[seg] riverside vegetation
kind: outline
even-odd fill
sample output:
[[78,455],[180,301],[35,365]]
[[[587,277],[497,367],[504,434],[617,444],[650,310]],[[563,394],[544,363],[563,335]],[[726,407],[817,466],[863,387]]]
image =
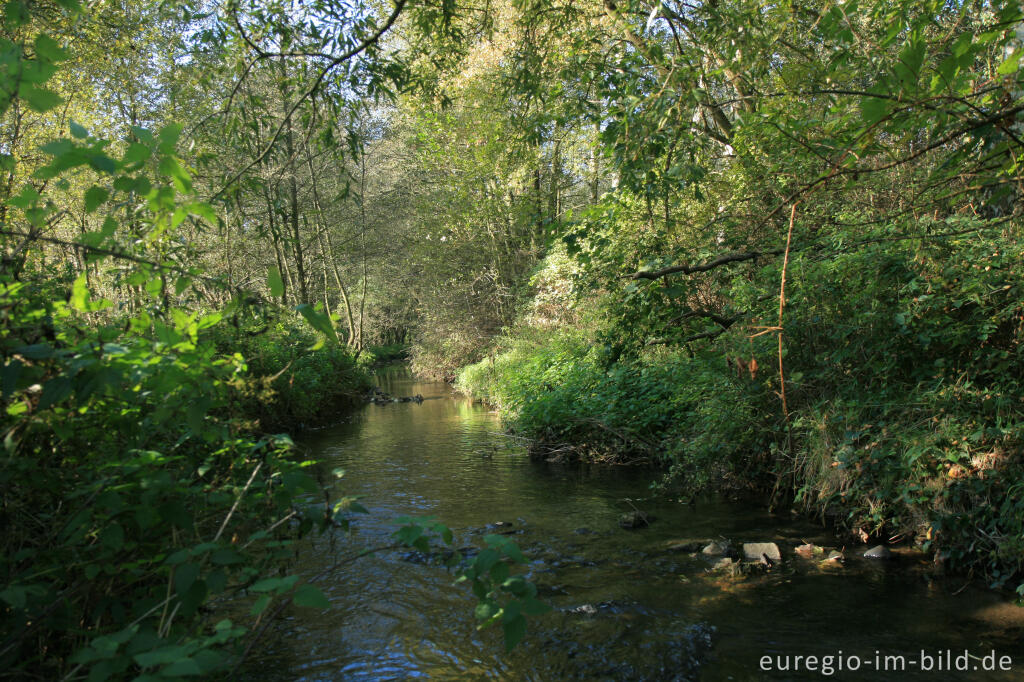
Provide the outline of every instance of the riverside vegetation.
[[[408,345],[411,364],[497,406],[515,431],[589,461],[657,463],[692,494],[724,489],[767,493],[867,537],[915,539],[940,562],[1014,588],[1024,568],[1021,162],[1024,112],[1022,8],[1014,2],[720,0],[703,3],[397,0],[393,2],[255,2],[9,0],[0,17],[0,332],[3,423],[0,665],[10,677],[167,679],[230,671],[282,608],[326,606],[319,588],[288,573],[296,542],[309,532],[346,528],[362,507],[350,496],[324,500],[328,474],[302,456],[283,432],[323,422],[368,391],[368,366]],[[512,572],[525,558],[506,537],[494,535],[459,575],[473,586],[481,625],[501,623],[509,647],[524,637],[527,616],[544,612],[532,585]],[[424,549],[429,538],[452,539],[438,520],[405,519],[394,541]],[[252,609],[245,623],[221,618],[224,606],[243,598]]]

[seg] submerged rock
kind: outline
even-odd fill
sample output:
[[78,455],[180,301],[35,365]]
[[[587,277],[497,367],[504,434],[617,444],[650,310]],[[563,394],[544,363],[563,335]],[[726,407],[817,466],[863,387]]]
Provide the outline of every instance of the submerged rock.
[[864,552],[863,556],[866,558],[875,559],[890,559],[892,556],[892,552],[886,547],[882,545],[878,545]]
[[621,515],[618,522],[620,527],[630,530],[644,528],[650,525],[654,518],[638,510]]
[[665,550],[672,552],[679,552],[692,553],[701,552],[708,542],[707,540],[670,540],[665,545]]
[[781,562],[782,558],[778,546],[774,543],[767,542],[763,543],[744,543],[742,547],[743,555],[744,560],[772,564]]
[[842,552],[833,550],[828,553],[828,556],[824,560],[825,564],[826,563],[840,564],[844,562],[845,558]]
[[485,529],[489,531],[502,530],[508,530],[514,527],[514,523],[510,521],[499,521],[486,525]]
[[712,541],[702,549],[702,554],[709,556],[724,556],[733,554],[731,544],[727,541]]

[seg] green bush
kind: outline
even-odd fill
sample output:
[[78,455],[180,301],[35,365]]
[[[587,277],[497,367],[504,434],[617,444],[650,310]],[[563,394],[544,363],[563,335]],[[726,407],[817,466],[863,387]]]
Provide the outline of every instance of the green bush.
[[[771,263],[731,283],[730,308],[745,311],[743,319],[706,347],[643,344],[643,338],[677,331],[655,316],[618,317],[621,301],[604,306],[604,326],[543,332],[533,340],[504,340],[502,350],[459,373],[458,388],[499,408],[512,428],[543,443],[572,444],[578,457],[619,461],[648,460],[669,466],[670,477],[698,492],[712,486],[764,490],[873,536],[915,538],[953,566],[984,568],[998,585],[1024,568],[1024,507],[1020,501],[1024,415],[1024,281],[1019,269],[1024,250],[1014,233],[927,240],[891,239],[884,230],[877,242],[824,259],[815,253],[794,253],[789,265],[783,339],[788,416],[781,409],[777,334],[759,332],[778,319],[778,300],[760,293],[778,286],[781,264]],[[660,284],[635,289],[634,301],[666,295]],[[757,362],[758,370],[738,369],[736,360]]]
[[[247,631],[243,623],[210,619],[210,606],[277,572],[293,553],[288,544],[315,525],[330,521],[322,507],[308,511],[296,505],[301,496],[320,489],[303,464],[293,458],[288,437],[259,438],[246,434],[230,416],[231,386],[243,368],[240,356],[225,356],[199,338],[199,331],[224,325],[220,314],[174,313],[170,322],[142,313],[127,322],[103,323],[95,314],[107,303],[91,299],[82,276],[62,295],[56,281],[42,287],[7,280],[0,287],[0,305],[6,312],[0,331],[2,357],[4,464],[0,469],[3,534],[0,569],[6,580],[0,596],[1,664],[7,672],[57,680],[71,673],[99,680],[149,674],[170,677],[209,674],[230,664],[230,646]],[[267,592],[268,596],[310,600],[317,592],[312,586],[300,587],[292,581]],[[269,605],[269,599],[253,608],[254,617]]]
[[234,390],[232,408],[239,417],[255,420],[257,427],[265,431],[315,425],[336,419],[339,412],[358,403],[372,385],[366,363],[349,348],[325,339],[297,316],[278,312],[276,321],[261,322],[252,329],[240,330],[227,326],[218,329],[210,338],[223,353],[239,352],[245,359],[245,369],[232,384]]

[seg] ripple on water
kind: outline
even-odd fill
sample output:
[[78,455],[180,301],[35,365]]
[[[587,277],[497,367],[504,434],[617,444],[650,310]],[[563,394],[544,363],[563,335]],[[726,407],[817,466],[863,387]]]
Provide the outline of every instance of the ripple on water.
[[[525,645],[506,655],[498,631],[477,632],[472,617],[473,597],[441,565],[441,555],[391,551],[346,564],[322,583],[332,607],[321,612],[295,609],[280,621],[246,666],[249,680],[513,679],[518,680],[761,680],[757,662],[765,654],[908,653],[926,649],[994,647],[1024,665],[1023,612],[993,593],[970,589],[951,595],[963,582],[931,579],[912,559],[881,563],[855,559],[823,570],[817,562],[794,558],[792,549],[805,541],[838,546],[822,529],[802,520],[770,515],[761,508],[721,502],[703,504],[694,509],[665,501],[635,502],[659,519],[649,528],[625,532],[616,523],[631,501],[645,498],[655,472],[533,462],[504,434],[494,413],[454,397],[445,384],[415,381],[407,376],[389,376],[383,389],[394,395],[424,395],[424,402],[368,406],[345,423],[312,433],[303,442],[315,456],[347,471],[337,486],[339,493],[360,495],[372,514],[355,518],[353,535],[310,543],[295,569],[312,576],[358,548],[386,544],[395,527],[388,520],[403,514],[434,514],[458,532],[457,546],[471,550],[487,532],[509,532],[531,560],[526,569],[554,611],[532,621]],[[697,541],[725,537],[737,542],[776,541],[784,552],[783,566],[768,574],[735,580],[709,571],[709,558],[682,550]],[[789,674],[764,679],[822,679],[820,674]],[[941,679],[980,679],[950,674]]]

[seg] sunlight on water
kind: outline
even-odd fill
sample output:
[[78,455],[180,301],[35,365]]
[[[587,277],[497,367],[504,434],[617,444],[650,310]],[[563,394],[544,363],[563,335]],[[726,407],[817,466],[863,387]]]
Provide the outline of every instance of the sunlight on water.
[[[617,468],[579,467],[531,462],[517,442],[504,434],[494,413],[453,396],[448,386],[393,373],[382,378],[383,389],[394,395],[422,395],[425,402],[366,406],[343,424],[308,435],[302,442],[312,455],[346,471],[338,493],[362,495],[371,515],[357,518],[352,535],[323,539],[303,553],[296,570],[312,576],[360,547],[386,545],[396,515],[436,515],[456,531],[456,547],[473,548],[494,522],[512,522],[516,540],[532,561],[527,570],[555,611],[532,622],[524,645],[503,655],[498,631],[476,632],[472,616],[473,598],[442,568],[414,552],[391,551],[346,564],[321,583],[333,606],[324,612],[294,608],[279,622],[247,665],[245,676],[252,680],[408,679],[633,680],[824,679],[820,673],[763,673],[758,666],[762,656],[836,654],[872,659],[876,652],[919,655],[920,650],[997,651],[1024,665],[1020,611],[992,593],[968,589],[954,596],[963,579],[933,580],[918,559],[874,564],[860,558],[827,570],[792,555],[792,547],[805,541],[836,545],[827,532],[801,519],[770,515],[759,507],[717,502],[692,508],[666,501],[638,503],[658,519],[648,529],[627,532],[616,525],[619,515],[631,509],[625,500],[645,497],[655,472]],[[766,575],[733,579],[709,572],[706,558],[668,549],[674,540],[717,538],[778,542],[786,558],[783,567]],[[855,679],[908,679],[918,669],[910,664],[902,674],[862,670]],[[943,673],[941,679],[980,679],[977,674]],[[984,679],[1021,679],[1012,673],[986,673]],[[935,672],[916,674],[919,679],[938,679]]]

